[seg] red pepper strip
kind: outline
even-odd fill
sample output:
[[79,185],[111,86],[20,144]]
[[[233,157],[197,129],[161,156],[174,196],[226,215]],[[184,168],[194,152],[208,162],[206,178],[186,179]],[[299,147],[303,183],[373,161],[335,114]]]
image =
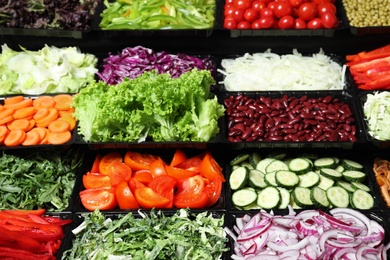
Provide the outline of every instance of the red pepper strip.
[[46,216],[41,217],[46,221],[51,224],[53,224],[57,225],[62,226],[72,223],[72,220],[70,219],[62,219],[58,217]]
[[358,53],[358,56],[363,60],[369,60],[390,56],[390,44],[389,44],[382,47],[375,49],[371,51]]
[[57,241],[52,241],[48,242],[46,246],[47,246],[48,252],[53,255],[55,255],[58,251],[61,245],[62,241],[60,240],[55,240]]
[[27,221],[29,221],[29,217],[26,215],[21,215],[10,213],[4,211],[0,211],[0,224],[2,220],[11,219],[17,219]]
[[360,59],[358,55],[356,54],[352,54],[350,55],[346,55],[346,61],[358,61],[356,60]]
[[40,254],[35,254],[31,252],[25,250],[21,250],[10,248],[4,247],[0,247],[0,259],[7,259],[34,260],[38,260],[36,259],[43,260],[53,260],[57,259],[52,255]]
[[44,252],[44,248],[41,243],[40,243],[36,240],[26,236],[22,233],[15,231],[9,230],[0,226],[0,244],[9,244],[9,242],[12,242],[13,246],[19,248],[33,252]]
[[390,64],[390,55],[389,57],[381,58],[365,62],[354,65],[350,67],[350,70],[352,74],[353,74],[357,72],[364,72],[368,70],[373,68],[389,66]]
[[363,85],[362,85],[357,86],[361,89],[368,90],[375,90],[386,89],[390,89],[390,75],[387,75],[387,76],[377,79],[379,80],[372,81]]
[[17,209],[13,210],[2,210],[1,212],[9,213],[17,215],[28,215],[30,214],[39,215],[41,216],[46,213],[46,211],[45,209],[29,210],[22,210]]
[[31,219],[29,220],[36,223],[45,224],[50,224],[49,222],[45,220],[42,216],[34,215],[35,214],[30,214],[27,216]]

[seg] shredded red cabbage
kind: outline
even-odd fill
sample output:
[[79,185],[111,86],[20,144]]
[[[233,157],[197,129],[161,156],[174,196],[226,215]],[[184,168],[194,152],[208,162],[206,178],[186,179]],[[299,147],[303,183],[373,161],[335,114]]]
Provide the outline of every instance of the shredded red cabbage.
[[204,57],[202,58],[180,53],[176,55],[163,51],[159,52],[155,52],[151,49],[140,46],[128,47],[124,49],[117,55],[113,55],[110,53],[108,57],[103,60],[102,70],[97,73],[101,80],[102,80],[108,84],[115,85],[122,82],[123,78],[128,78],[132,79],[141,75],[146,71],[156,70],[160,73],[169,73],[174,78],[178,78],[181,74],[196,68],[200,70],[210,70],[213,76],[214,74],[215,67],[210,57]]

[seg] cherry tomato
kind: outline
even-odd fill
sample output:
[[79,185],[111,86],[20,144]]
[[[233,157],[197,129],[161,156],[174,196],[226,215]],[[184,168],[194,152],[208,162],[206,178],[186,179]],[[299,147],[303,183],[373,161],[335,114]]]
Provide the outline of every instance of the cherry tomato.
[[284,16],[291,15],[293,12],[293,8],[289,2],[278,2],[273,10],[274,14],[277,18],[280,18]]
[[250,0],[234,0],[234,2],[233,3],[235,8],[238,9],[244,10],[250,8],[252,4],[252,1]]
[[132,151],[127,151],[124,157],[124,163],[128,165],[133,171],[135,171],[143,169],[149,169],[150,165],[160,157],[153,155],[145,153],[140,153]]
[[327,2],[326,2],[319,4],[317,7],[317,14],[319,17],[323,14],[327,12],[331,12],[331,13],[335,14],[337,13],[337,9],[335,5],[333,3]]
[[267,7],[267,4],[266,3],[261,1],[262,0],[255,0],[252,4],[252,8],[256,10],[259,14],[263,8]]
[[225,178],[222,171],[222,168],[212,156],[210,153],[207,153],[203,159],[200,168],[200,172],[202,176],[211,181],[212,181],[218,178],[223,182],[225,182]]
[[116,196],[119,208],[122,209],[138,209],[139,207],[137,200],[136,200],[134,195],[131,191],[126,181],[121,181],[118,185],[116,189]]
[[305,0],[291,0],[289,1],[292,6],[296,8],[300,6],[304,1]]
[[250,23],[254,21],[259,18],[259,14],[256,10],[252,8],[249,8],[245,10],[244,15],[245,20],[249,22]]
[[233,5],[234,4],[234,0],[226,0],[225,5]]
[[260,13],[260,17],[262,18],[267,17],[272,17],[273,19],[274,15],[272,9],[271,9],[267,7],[265,8],[263,8]]
[[312,29],[319,29],[323,28],[323,26],[320,18],[317,17],[313,19],[309,21],[308,20],[307,27],[307,28]]
[[159,195],[158,193],[151,188],[147,187],[141,187],[136,189],[134,194],[136,199],[138,203],[141,207],[149,209],[154,208],[163,208],[167,207],[170,203],[171,201],[163,196]]
[[275,22],[273,18],[271,17],[264,17],[260,19],[260,27],[264,29],[267,29],[273,27]]
[[338,25],[338,21],[337,17],[334,13],[330,12],[326,12],[321,15],[321,20],[323,27],[328,29],[333,28],[334,28]]
[[101,174],[108,175],[108,173],[109,167],[112,162],[122,162],[122,155],[118,152],[114,151],[106,154],[103,156],[102,157],[99,163],[99,171]]
[[94,211],[95,209],[104,210],[111,210],[115,208],[117,204],[117,201],[115,193],[115,188],[111,187],[112,188],[105,188],[87,189],[79,192],[81,202],[84,207],[88,210],[90,211]]
[[204,188],[206,193],[208,194],[209,200],[207,205],[205,206],[209,207],[213,206],[219,199],[222,191],[222,181],[218,178],[213,181],[206,184],[205,188]]
[[111,163],[107,174],[109,177],[111,182],[111,186],[115,186],[119,184],[122,180],[128,181],[130,178],[132,174],[132,172],[131,168],[127,165],[121,162],[115,162]]
[[242,21],[237,24],[237,29],[250,29],[251,27],[251,23],[250,23],[247,21]]
[[209,198],[208,194],[204,191],[196,193],[187,192],[189,193],[182,193],[175,195],[173,204],[178,208],[204,208],[208,204]]
[[269,9],[274,10],[277,4],[277,2],[276,1],[272,1],[268,3],[267,8],[271,8]]
[[232,30],[232,29],[236,29],[237,27],[237,23],[235,19],[231,16],[224,18],[224,28]]
[[234,6],[228,6],[230,7],[225,7],[224,12],[224,17],[226,17],[231,16],[234,12],[236,10]]
[[302,20],[308,21],[313,19],[316,17],[317,11],[316,4],[315,4],[311,2],[304,2],[298,9],[298,14],[299,18],[304,19]]
[[278,21],[278,25],[280,29],[290,29],[294,28],[295,24],[295,20],[292,16],[288,15],[289,16],[284,16]]
[[262,19],[259,19],[255,20],[255,21],[251,23],[251,28],[257,30],[257,29],[261,29],[261,24],[260,20]]
[[239,22],[244,20],[244,14],[245,10],[239,9],[235,9],[232,15],[232,16],[237,23],[239,23]]
[[318,5],[325,2],[330,2],[330,0],[312,0],[312,2],[316,4],[317,5]]
[[304,21],[304,20],[300,18],[296,18],[295,20],[294,27],[296,29],[306,29],[307,27],[306,21]]

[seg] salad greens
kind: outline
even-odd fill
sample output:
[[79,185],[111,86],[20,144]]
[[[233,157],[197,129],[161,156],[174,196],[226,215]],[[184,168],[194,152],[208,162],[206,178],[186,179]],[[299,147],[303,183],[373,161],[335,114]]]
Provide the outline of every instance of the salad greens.
[[84,154],[80,149],[72,149],[61,151],[54,151],[49,149],[32,152],[25,156],[5,153],[4,151],[0,159],[0,209],[33,209],[44,208],[48,211],[58,212],[64,210],[68,207],[75,183],[77,171],[83,162]]
[[364,114],[368,127],[368,133],[374,138],[380,140],[390,140],[390,91],[383,91],[381,92],[375,92],[372,94],[367,94],[367,99],[363,106]]
[[75,235],[73,242],[72,247],[64,252],[62,259],[89,259],[151,259],[169,259],[173,260],[178,259],[197,259],[212,260],[221,259],[222,253],[229,250],[225,245],[228,240],[224,231],[223,226],[224,222],[223,218],[218,218],[207,212],[203,212],[198,214],[192,213],[186,209],[180,209],[171,216],[167,216],[161,211],[156,212],[152,209],[148,215],[139,211],[140,217],[136,217],[130,212],[125,215],[118,215],[118,218],[113,219],[105,216],[99,210],[89,213],[83,214],[84,220],[79,226],[72,231]]
[[15,51],[9,48],[7,44],[3,44],[0,56],[0,72],[2,76],[0,79],[0,95],[15,94],[23,94],[36,95],[46,93],[76,93],[89,81],[93,80],[96,72],[97,74],[97,57],[91,54],[83,53],[76,47],[68,47],[60,48],[52,46],[52,47],[46,45],[41,49],[37,51],[29,51],[21,46],[22,51]]
[[101,29],[106,30],[141,29],[145,30],[148,29],[208,29],[213,27],[215,19],[216,0],[188,0],[190,1],[178,0],[122,0],[112,1],[104,0],[105,8],[100,15],[102,19],[99,25]]
[[215,83],[210,71],[193,69],[177,78],[173,78],[167,73],[159,74],[155,71],[147,71],[137,78],[131,79],[126,78],[120,83],[116,85],[108,85],[102,81],[92,82],[75,96],[73,105],[76,109],[74,116],[78,121],[78,133],[82,135],[85,141],[96,142],[144,142],[149,136],[154,142],[165,141],[196,141],[207,142],[219,133],[218,119],[224,115],[224,106],[218,103],[217,97],[210,92],[210,86]]

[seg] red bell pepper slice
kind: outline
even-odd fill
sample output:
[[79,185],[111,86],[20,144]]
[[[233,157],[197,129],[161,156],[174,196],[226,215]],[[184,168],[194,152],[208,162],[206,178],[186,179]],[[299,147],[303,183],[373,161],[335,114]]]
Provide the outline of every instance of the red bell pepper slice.
[[370,69],[382,67],[386,67],[390,65],[390,56],[382,58],[372,60],[365,62],[360,63],[350,66],[350,70],[352,74],[353,75],[360,72],[365,72]]
[[379,79],[369,82],[363,85],[362,85],[357,86],[361,89],[365,90],[369,90],[390,89],[390,75],[387,75],[387,76],[379,78]]
[[70,219],[62,219],[58,217],[48,216],[43,216],[42,218],[48,222],[48,223],[57,225],[62,226],[72,223],[72,220]]
[[18,231],[13,231],[3,227],[4,226],[0,226],[0,245],[12,245],[12,247],[16,247],[19,249],[23,249],[28,251],[37,253],[40,252],[45,252],[45,247],[35,239],[29,237]]
[[53,260],[57,259],[52,255],[42,254],[36,254],[28,251],[4,247],[0,247],[0,259],[4,259],[31,260],[38,260],[36,259],[43,260]]
[[362,60],[369,60],[390,56],[390,44],[389,44],[382,47],[366,52],[364,52],[358,53],[358,57]]

